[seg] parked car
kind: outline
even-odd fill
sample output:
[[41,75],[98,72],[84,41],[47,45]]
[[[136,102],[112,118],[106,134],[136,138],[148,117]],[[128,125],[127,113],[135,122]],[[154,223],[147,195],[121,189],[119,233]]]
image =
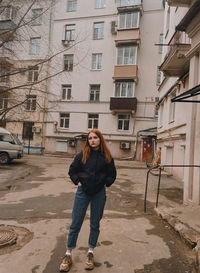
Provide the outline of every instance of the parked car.
[[0,164],[6,164],[10,162],[14,159],[18,159],[22,157],[23,155],[23,146],[16,135],[7,130],[3,128],[0,128]]

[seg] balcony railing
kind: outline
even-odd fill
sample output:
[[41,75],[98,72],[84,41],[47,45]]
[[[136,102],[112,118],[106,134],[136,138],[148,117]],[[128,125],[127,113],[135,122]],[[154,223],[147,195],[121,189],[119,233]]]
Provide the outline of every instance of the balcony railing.
[[191,42],[186,33],[178,31],[174,34],[168,45],[168,51],[163,62],[160,67],[160,70],[163,71],[166,76],[180,76],[189,69],[189,59],[186,58],[185,55],[190,49],[191,47]]
[[114,68],[114,77],[112,78],[117,79],[135,79],[133,80],[137,79],[137,72],[138,68],[137,65],[116,65]]
[[192,2],[192,0],[167,0],[169,6],[178,6],[176,7],[181,6],[179,7],[184,6],[190,6]]
[[137,108],[137,101],[136,97],[111,97],[110,100],[110,110],[114,112],[119,112],[123,111],[128,112],[135,112]]

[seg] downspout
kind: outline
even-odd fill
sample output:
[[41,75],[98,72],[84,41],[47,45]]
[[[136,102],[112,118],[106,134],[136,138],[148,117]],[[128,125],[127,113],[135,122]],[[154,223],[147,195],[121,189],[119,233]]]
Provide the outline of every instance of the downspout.
[[[48,60],[46,68],[46,79],[47,77],[45,88],[45,93],[43,103],[43,112],[42,119],[41,142],[41,151],[42,155],[44,153],[44,149],[43,149],[45,146],[46,139],[44,139],[46,136],[46,123],[47,117],[46,110],[48,106],[48,94],[49,80],[51,80],[47,78],[49,78],[49,74],[50,60]],[[52,0],[51,3],[49,21],[49,30],[48,41],[48,45],[47,58],[49,58],[51,50],[51,45],[52,27],[53,7],[55,6],[55,0]],[[45,129],[45,134],[44,132]]]

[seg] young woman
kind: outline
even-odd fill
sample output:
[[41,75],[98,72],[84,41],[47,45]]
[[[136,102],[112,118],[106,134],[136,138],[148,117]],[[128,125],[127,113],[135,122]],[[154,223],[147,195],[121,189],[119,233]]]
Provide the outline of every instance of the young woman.
[[90,233],[88,243],[89,248],[86,261],[85,268],[86,269],[90,270],[94,268],[94,249],[96,246],[99,234],[100,221],[102,217],[106,200],[106,195],[105,186],[108,187],[112,185],[116,178],[116,170],[113,159],[100,130],[94,129],[88,133],[84,150],[76,156],[69,169],[69,175],[73,183],[78,186],[74,201],[74,205],[72,213],[72,221],[69,232],[68,237],[66,254],[65,255],[60,266],[60,271],[65,272],[69,271],[72,264],[72,251],[76,246],[77,239],[89,204],[90,204]]

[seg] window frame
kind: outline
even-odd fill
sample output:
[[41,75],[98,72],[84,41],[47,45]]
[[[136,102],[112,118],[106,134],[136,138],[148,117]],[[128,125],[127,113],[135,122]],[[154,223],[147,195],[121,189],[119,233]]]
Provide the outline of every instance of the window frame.
[[29,54],[34,55],[39,55],[40,53],[41,37],[34,37],[30,38],[30,43]]
[[67,12],[73,12],[77,11],[77,0],[67,0]]
[[3,110],[8,108],[8,95],[7,94],[3,94],[1,95],[0,96],[0,110]]
[[[64,57],[64,70],[67,71],[73,71],[74,61],[74,55],[72,54],[65,54]],[[66,58],[69,57],[69,59]]]
[[[122,114],[118,114],[118,123],[117,130],[120,131],[129,131],[130,129],[130,114],[126,114],[122,113],[124,114],[120,113]],[[125,129],[126,124],[124,123],[128,121],[128,129]],[[120,118],[120,116],[124,116],[124,118]],[[125,116],[128,116],[128,118],[125,118]],[[121,126],[119,126],[120,124],[121,122]],[[119,128],[120,127],[122,128]]]
[[93,25],[93,40],[100,40],[104,38],[104,22],[94,22]]
[[[116,97],[123,98],[121,97],[131,98],[135,96],[135,82],[133,81],[117,81],[115,82],[114,91],[114,97]],[[128,94],[128,86],[131,82],[132,84],[132,94],[130,97]],[[123,86],[121,85],[126,84],[125,91],[125,95],[123,95]],[[119,90],[119,95],[117,95],[117,87],[118,83],[120,85]]]
[[[99,123],[99,114],[93,113],[88,113],[88,130],[94,129],[98,129]],[[97,126],[95,126],[95,122],[97,122]],[[90,122],[91,120],[91,126],[89,126]]]
[[0,21],[14,20],[13,19],[13,7],[11,6],[3,6],[1,7],[0,8]]
[[[64,113],[59,113],[59,128],[62,129],[69,129],[70,119],[70,113],[66,112],[62,112]],[[61,117],[63,116],[61,115],[67,115],[65,116]],[[66,128],[65,124],[66,125],[68,126]],[[62,125],[63,125],[65,126],[61,126]]]
[[[33,26],[37,26],[42,25],[42,21],[43,17],[42,19],[43,15],[42,17],[43,13],[43,9],[41,8],[35,8],[37,9],[32,9],[32,24]],[[38,15],[36,11],[42,11],[38,13]],[[36,12],[36,14],[33,13]]]
[[[74,24],[69,24],[65,25],[65,41],[74,41],[75,39],[75,31],[76,25]],[[71,28],[67,29],[67,27],[73,27],[75,28]],[[68,36],[69,34],[69,38]]]
[[[101,53],[92,53],[92,61],[91,70],[102,70],[102,58],[103,54]],[[94,66],[92,65],[95,64]],[[95,61],[94,59],[95,57]]]
[[[122,45],[124,46],[118,46],[117,49],[117,59],[116,61],[118,66],[123,65],[123,66],[126,65],[136,65],[137,63],[137,54],[138,46],[136,45],[130,45],[126,46]],[[126,64],[125,59],[126,57],[127,59],[127,51],[126,53],[127,48],[129,52],[128,53],[129,57],[128,55],[128,61]],[[133,55],[131,58],[131,50],[133,47]],[[121,57],[119,54],[119,50],[123,50],[122,51]],[[131,61],[132,58],[132,63]],[[121,58],[121,62],[120,60]]]
[[39,73],[39,67],[37,66],[33,67],[29,67],[28,73],[28,77],[27,81],[30,82],[36,82],[38,81]]
[[[131,12],[127,12],[119,13],[118,16],[118,29],[121,30],[130,29],[134,29],[139,28],[140,20],[140,12],[138,11],[129,11]],[[130,26],[127,26],[128,17],[131,13],[131,19]],[[134,25],[133,25],[135,17],[134,19],[134,16],[136,13],[137,15],[137,19],[136,17],[137,23]],[[124,20],[124,24],[122,27],[121,24],[122,16],[125,16]]]
[[[120,7],[125,6],[130,6],[141,5],[142,1],[141,3],[141,0],[120,0]],[[131,3],[128,3],[129,2]]]
[[[99,102],[100,100],[100,88],[100,84],[90,84],[89,101],[92,102]],[[95,88],[92,90],[93,87],[99,87],[99,88],[96,88],[95,90]],[[92,100],[91,98],[92,94],[94,98]],[[92,93],[93,91],[93,95]]]
[[37,107],[36,108],[37,104],[37,96],[35,95],[26,95],[26,103],[25,110],[28,111],[36,111]]
[[95,8],[97,9],[101,9],[105,8],[105,4],[106,0],[95,0]]
[[[71,84],[64,84],[62,85],[61,86],[62,93],[61,96],[61,100],[63,101],[67,101],[71,100],[71,96],[72,86]],[[64,99],[63,92],[65,89],[65,97]]]

